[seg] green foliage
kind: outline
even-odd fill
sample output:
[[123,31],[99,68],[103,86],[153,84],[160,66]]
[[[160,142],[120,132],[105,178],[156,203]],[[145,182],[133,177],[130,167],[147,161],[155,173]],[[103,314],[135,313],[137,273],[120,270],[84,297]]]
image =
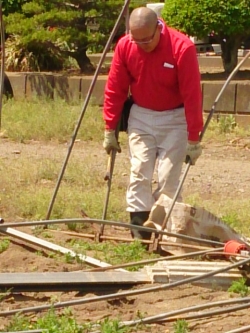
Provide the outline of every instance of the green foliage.
[[43,316],[39,318],[35,321],[30,322],[30,319],[19,314],[15,315],[5,329],[9,331],[14,331],[19,330],[21,331],[26,330],[30,330],[41,329],[48,330],[49,333],[59,333],[57,332],[66,333],[81,333],[88,332],[87,327],[88,329],[89,325],[82,326],[78,325],[70,309],[66,308],[62,314],[57,314],[53,308],[52,308]]
[[234,129],[236,125],[235,116],[231,115],[227,116],[223,116],[219,118],[219,124],[220,132],[223,133],[231,133]]
[[[143,259],[157,257],[157,255],[152,253],[148,253],[143,246],[140,241],[135,241],[129,244],[123,243],[118,243],[113,244],[109,242],[95,243],[97,242],[91,242],[80,240],[74,239],[71,241],[71,245],[76,253],[84,255],[86,254],[86,251],[94,251],[94,256],[100,260],[103,260],[113,265],[131,262],[135,262]],[[139,269],[138,265],[134,265],[127,269],[131,271],[135,271]]]
[[[19,314],[13,316],[9,324],[5,328],[5,330],[10,331],[37,330],[35,329],[46,330],[50,333],[87,333],[91,332],[94,328],[93,323],[86,323],[79,325],[74,317],[70,308],[66,308],[60,314],[56,313],[52,307],[47,313],[41,316],[36,320],[32,320],[32,323],[29,318]],[[133,332],[133,329],[129,327],[122,327],[117,319],[105,318],[104,320],[97,323],[99,327],[98,332],[105,333],[126,333]]]
[[236,281],[233,281],[231,285],[228,289],[228,292],[236,293],[241,295],[243,297],[247,296],[249,293],[249,289],[247,285],[246,284],[246,279],[243,277]]
[[0,240],[0,253],[1,253],[7,250],[9,246],[10,242],[9,239],[5,238],[5,239]]
[[200,1],[192,0],[188,1],[182,0],[167,0],[161,15],[167,20],[168,24],[177,28],[189,35],[203,38],[213,31],[217,34],[219,38],[225,38],[231,35],[235,36],[240,35],[245,36],[250,33],[250,3],[246,0],[224,0],[220,1],[214,0],[204,0]]
[[[65,102],[61,100],[51,101],[40,101],[35,99],[31,102],[21,101],[17,103],[13,100],[8,100],[3,107],[3,120],[4,128],[2,128],[8,138],[16,141],[23,142],[27,140],[56,141],[61,143],[65,143],[71,138],[75,125],[78,120],[80,114],[79,105],[69,105]],[[84,140],[101,140],[103,124],[102,114],[99,108],[89,107],[86,113],[77,137]],[[54,174],[53,167],[49,161],[47,161],[45,166],[43,172],[46,173],[45,177],[50,177]]]
[[[93,1],[77,0],[72,3],[64,2],[60,0],[49,1],[45,0],[29,0],[18,3],[22,10],[9,12],[5,17],[6,31],[11,41],[6,43],[7,59],[6,69],[10,70],[36,70],[40,71],[51,70],[64,70],[66,65],[70,65],[68,59],[73,58],[82,72],[87,72],[95,70],[85,52],[89,51],[102,52],[116,23],[124,4],[124,0],[108,1],[99,0]],[[125,33],[125,20],[122,19],[121,23],[117,28],[114,44],[119,37]],[[130,7],[131,9],[138,5],[138,1],[131,1]],[[140,6],[144,5],[147,1],[139,1]],[[30,66],[23,66],[27,61]],[[13,45],[13,40],[18,42]],[[9,67],[9,62],[13,65]]]
[[231,71],[237,63],[237,51],[244,39],[250,35],[250,2],[247,0],[223,0],[219,1],[215,0],[204,0],[200,1],[192,0],[188,1],[182,0],[166,0],[164,8],[162,12],[162,16],[169,25],[178,29],[190,36],[196,36],[200,38],[204,38],[210,33],[214,32],[219,44],[221,44],[222,50],[222,57],[225,70]]
[[189,332],[188,323],[184,320],[180,320],[182,319],[178,320],[174,323],[174,331],[175,329],[174,333],[185,333]]
[[2,4],[3,12],[5,15],[16,12],[20,12],[22,8],[22,5],[29,0],[2,0]]
[[133,332],[132,328],[126,327],[121,327],[121,326],[118,320],[112,320],[109,318],[105,318],[102,322],[98,323],[100,324],[100,332],[103,333],[126,333]]

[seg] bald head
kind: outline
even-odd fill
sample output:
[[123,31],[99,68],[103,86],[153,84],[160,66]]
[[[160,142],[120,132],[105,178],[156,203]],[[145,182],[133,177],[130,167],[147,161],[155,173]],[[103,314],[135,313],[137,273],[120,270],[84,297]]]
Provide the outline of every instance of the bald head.
[[146,7],[140,7],[133,10],[130,16],[129,22],[129,26],[131,30],[135,29],[148,28],[152,28],[156,26],[158,17],[157,18],[157,14],[151,9]]

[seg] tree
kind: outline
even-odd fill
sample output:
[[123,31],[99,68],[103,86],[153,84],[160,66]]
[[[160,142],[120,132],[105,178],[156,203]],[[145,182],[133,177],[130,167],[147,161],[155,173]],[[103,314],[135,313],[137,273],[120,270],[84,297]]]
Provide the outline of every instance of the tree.
[[250,36],[250,0],[188,0],[166,0],[165,5],[162,11],[162,16],[169,25],[176,28],[190,36],[196,36],[199,38],[203,38],[213,32],[215,33],[215,38],[221,46],[222,53],[221,56],[225,72],[229,73],[236,67],[238,60],[238,50],[246,38]]
[[[11,14],[6,17],[6,30],[10,37],[9,42],[18,46],[19,51],[19,64],[23,63],[23,60],[27,61],[28,57],[33,56],[33,63],[37,63],[38,70],[60,70],[69,57],[75,59],[82,73],[93,71],[93,67],[87,55],[87,51],[91,49],[99,51],[102,51],[107,41],[124,4],[124,0],[71,0],[66,1],[58,0],[28,0],[22,6],[22,13],[18,12]],[[125,33],[125,20],[117,32],[118,37]],[[147,2],[136,0],[131,2],[131,7],[138,5],[142,5]]]
[[2,0],[2,5],[3,11],[5,15],[9,15],[11,13],[17,12],[19,11],[20,13],[23,4],[28,1],[26,0]]

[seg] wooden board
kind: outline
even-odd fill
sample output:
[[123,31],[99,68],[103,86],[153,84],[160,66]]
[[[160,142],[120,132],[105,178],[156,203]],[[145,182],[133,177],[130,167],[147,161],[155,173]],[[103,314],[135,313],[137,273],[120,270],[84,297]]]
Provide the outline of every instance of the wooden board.
[[[0,232],[8,235],[25,241],[42,247],[43,248],[53,251],[62,253],[63,254],[69,254],[73,257],[77,257],[84,262],[93,266],[98,267],[106,267],[111,265],[107,263],[85,255],[80,254],[76,254],[74,251],[55,244],[39,238],[25,233],[12,228],[8,227],[7,228],[1,227]],[[127,272],[126,270],[120,269],[118,270],[120,271]]]
[[152,283],[147,274],[139,272],[119,272],[63,272],[19,273],[0,273],[0,290],[4,291],[10,289],[17,292],[32,291],[45,291],[86,290],[90,291],[93,290],[113,288],[130,286],[137,284]]

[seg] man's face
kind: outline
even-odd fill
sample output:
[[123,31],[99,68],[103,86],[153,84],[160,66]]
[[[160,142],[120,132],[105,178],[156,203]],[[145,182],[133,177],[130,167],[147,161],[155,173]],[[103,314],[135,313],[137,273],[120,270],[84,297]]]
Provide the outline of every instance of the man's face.
[[130,33],[130,38],[131,42],[136,44],[142,49],[146,52],[151,52],[155,49],[159,42],[160,36],[160,32],[161,28],[157,21],[157,24],[153,29],[150,27],[135,28],[131,28]]

